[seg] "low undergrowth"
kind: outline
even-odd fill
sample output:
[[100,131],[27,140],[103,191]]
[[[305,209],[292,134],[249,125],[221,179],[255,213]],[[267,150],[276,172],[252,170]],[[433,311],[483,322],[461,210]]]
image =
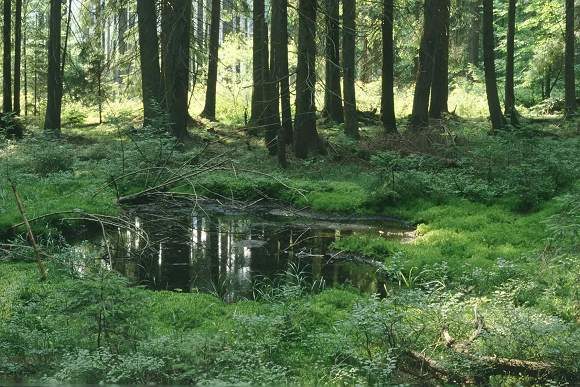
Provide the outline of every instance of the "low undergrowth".
[[[334,127],[325,127],[324,134],[329,140],[329,156],[291,162],[291,168],[282,171],[257,140],[228,127],[196,132],[191,141],[182,145],[153,129],[135,130],[120,112],[111,125],[66,129],[64,139],[56,143],[34,132],[21,141],[0,143],[0,242],[17,236],[10,226],[21,221],[7,178],[14,180],[30,218],[54,214],[33,223],[34,232],[51,258],[48,282],[38,282],[33,264],[0,261],[0,380],[87,383],[154,383],[349,384],[414,382],[424,377],[413,364],[413,355],[420,352],[447,371],[446,382],[456,381],[457,374],[489,378],[498,384],[560,382],[578,373],[578,282],[578,215],[579,140],[572,127],[528,125],[523,130],[491,137],[479,134],[482,123],[449,118],[438,131],[424,135],[422,146],[410,149],[406,136],[384,137],[377,128],[364,128],[360,144],[355,144]],[[385,263],[392,285],[383,301],[350,289],[330,289],[312,293],[296,284],[270,290],[270,296],[229,305],[207,294],[152,293],[132,286],[92,257],[81,259],[78,251],[58,243],[47,245],[76,213],[118,214],[117,198],[138,193],[189,167],[202,168],[209,161],[218,162],[219,167],[164,188],[177,193],[237,201],[276,200],[317,211],[344,214],[378,214],[399,216],[417,225],[417,236],[412,242],[395,242],[379,237],[350,236],[335,243],[334,249],[364,254]],[[550,372],[528,376],[489,374],[490,365],[473,359],[491,357],[539,362],[550,368]],[[475,323],[483,315],[486,328],[470,345],[468,357],[442,342],[441,333],[445,327],[458,343],[469,340]],[[0,246],[0,255],[32,256],[22,239]],[[82,118],[71,113],[71,123]]]

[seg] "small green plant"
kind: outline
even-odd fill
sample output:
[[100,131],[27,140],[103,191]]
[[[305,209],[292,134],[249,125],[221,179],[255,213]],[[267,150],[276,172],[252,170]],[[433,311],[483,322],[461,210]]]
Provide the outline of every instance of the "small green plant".
[[88,117],[86,110],[81,107],[71,107],[67,109],[62,113],[62,121],[65,125],[73,127],[77,127],[83,125],[86,121]]
[[31,160],[32,172],[42,176],[47,176],[54,173],[68,171],[72,170],[75,160],[75,155],[69,148],[58,143],[58,142],[47,141],[38,144],[34,155],[31,155]]

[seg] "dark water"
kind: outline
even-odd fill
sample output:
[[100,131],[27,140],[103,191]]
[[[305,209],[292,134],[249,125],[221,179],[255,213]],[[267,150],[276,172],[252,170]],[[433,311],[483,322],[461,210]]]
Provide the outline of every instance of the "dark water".
[[359,263],[333,260],[330,249],[332,242],[350,235],[362,233],[382,236],[386,238],[402,238],[407,230],[399,223],[372,222],[368,223],[311,219],[249,210],[236,213],[227,213],[180,207],[169,210],[149,207],[134,207],[130,212],[132,227],[109,229],[106,238],[100,238],[100,243],[112,268],[138,283],[156,290],[166,290],[211,292],[229,301],[253,296],[256,283],[266,283],[279,281],[289,273],[296,274],[307,284],[329,287],[343,285],[350,285],[370,293],[383,293],[384,281],[373,266]]

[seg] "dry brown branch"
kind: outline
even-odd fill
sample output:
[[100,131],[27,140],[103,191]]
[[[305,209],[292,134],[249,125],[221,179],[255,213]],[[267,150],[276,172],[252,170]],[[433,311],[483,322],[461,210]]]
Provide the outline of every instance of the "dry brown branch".
[[42,255],[34,237],[32,229],[28,220],[25,212],[24,205],[17,190],[15,183],[10,179],[8,179],[11,185],[12,190],[17,204],[18,209],[23,219],[23,223],[26,227],[29,241],[34,250],[37,264],[41,280],[44,281],[47,279],[47,272],[41,256]]

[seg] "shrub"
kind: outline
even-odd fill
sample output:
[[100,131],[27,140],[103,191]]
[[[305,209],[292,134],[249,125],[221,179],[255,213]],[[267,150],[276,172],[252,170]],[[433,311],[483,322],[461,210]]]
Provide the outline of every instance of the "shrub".
[[54,173],[72,170],[75,160],[74,153],[68,148],[55,142],[46,142],[38,146],[35,153],[32,156],[31,162],[32,172],[42,176],[46,176]]
[[88,114],[84,109],[76,107],[72,107],[66,109],[62,114],[62,120],[64,124],[72,127],[79,126],[85,123],[86,119],[88,118]]

